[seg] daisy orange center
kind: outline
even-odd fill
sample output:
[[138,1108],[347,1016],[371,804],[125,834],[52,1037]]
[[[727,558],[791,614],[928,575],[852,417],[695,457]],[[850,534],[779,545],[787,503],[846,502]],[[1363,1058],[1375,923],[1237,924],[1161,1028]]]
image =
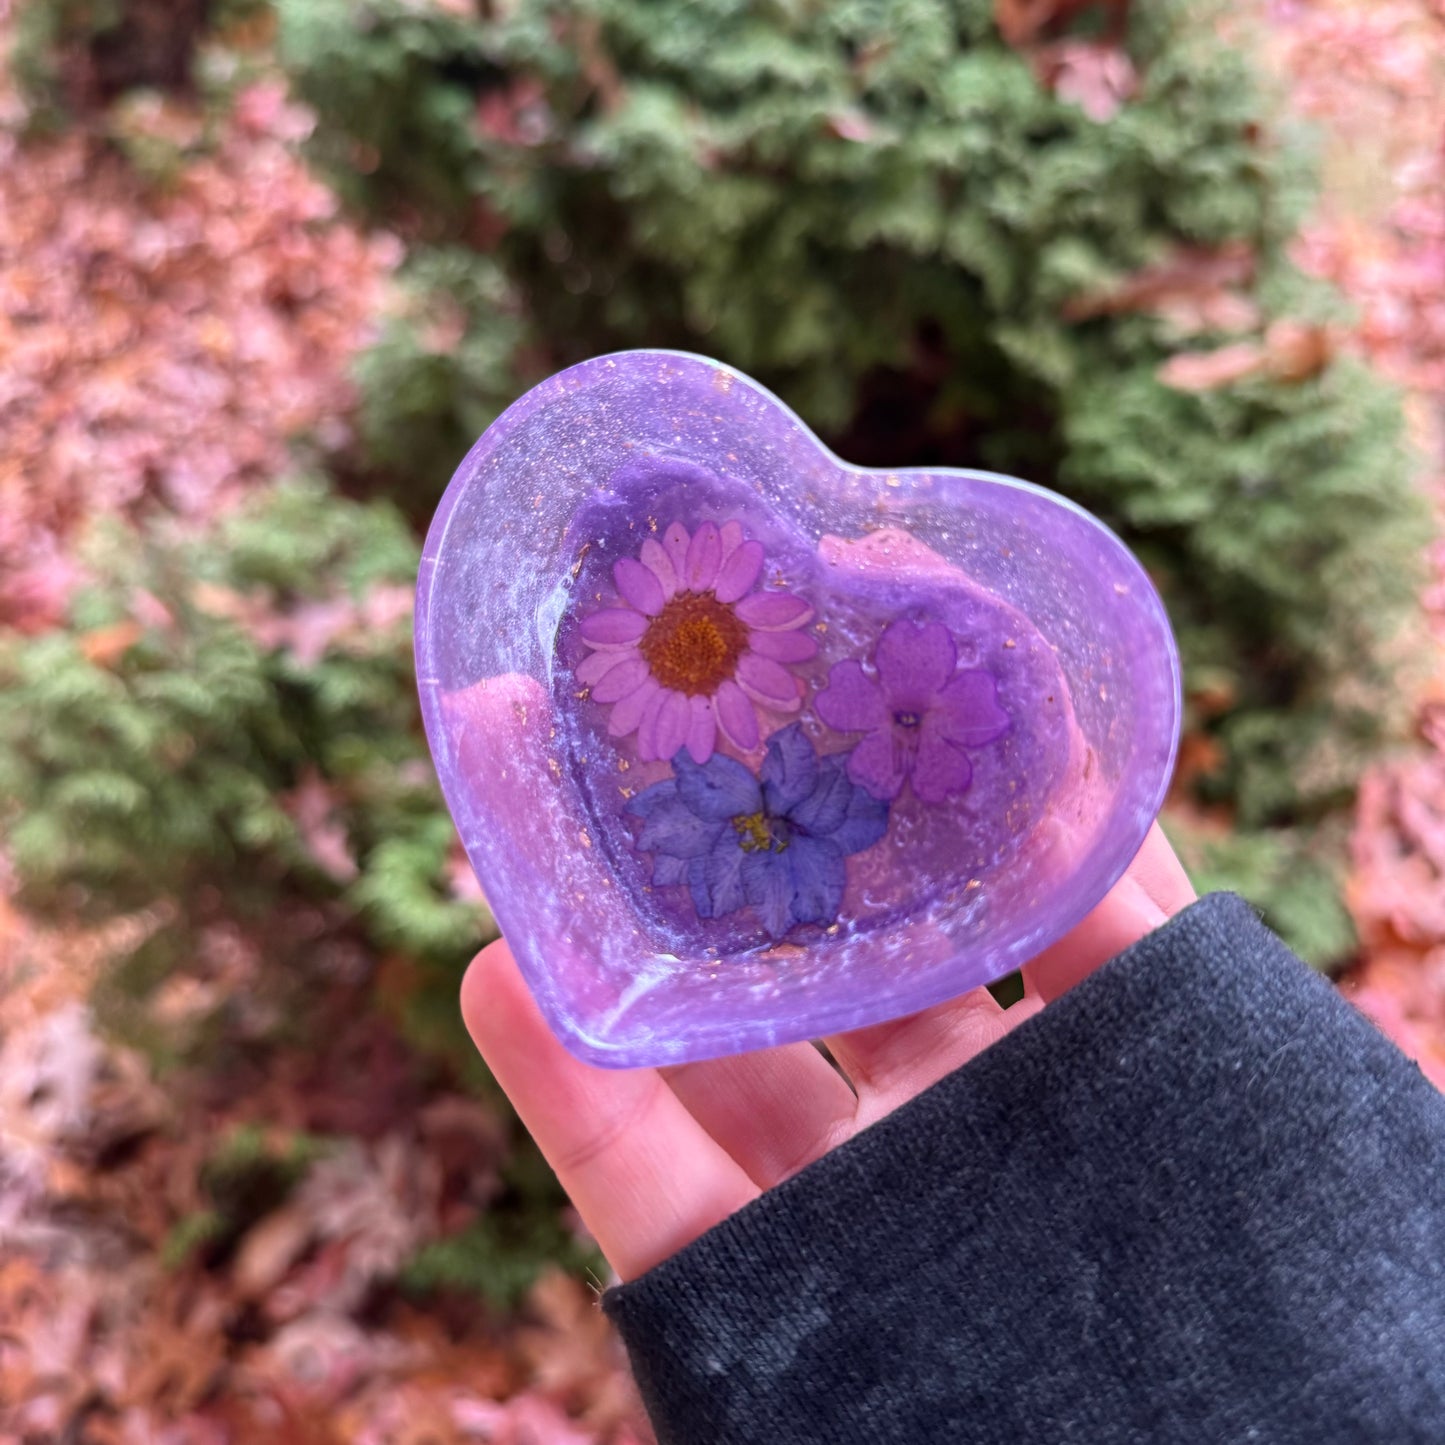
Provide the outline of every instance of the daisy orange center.
[[653,677],[663,686],[689,695],[710,695],[731,676],[747,644],[747,630],[729,606],[718,601],[713,593],[680,595],[672,599],[650,623],[639,645]]

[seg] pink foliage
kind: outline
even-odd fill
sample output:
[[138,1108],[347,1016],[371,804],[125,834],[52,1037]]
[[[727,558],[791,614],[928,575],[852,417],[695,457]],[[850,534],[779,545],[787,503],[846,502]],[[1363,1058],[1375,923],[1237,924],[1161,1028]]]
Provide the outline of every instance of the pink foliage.
[[1041,79],[1059,99],[1077,105],[1093,122],[1106,123],[1138,90],[1138,77],[1127,54],[1116,45],[1070,40],[1043,47],[1034,58]]
[[288,649],[302,667],[314,667],[329,649],[361,646],[411,619],[414,603],[414,589],[397,584],[377,584],[360,597],[340,596],[300,603],[290,608],[277,610],[253,598],[232,598],[232,613],[264,647]]
[[[1290,78],[1293,102],[1303,113],[1341,130],[1340,187],[1300,237],[1295,256],[1307,270],[1335,281],[1360,309],[1355,344],[1393,377],[1415,390],[1445,397],[1445,5],[1439,0],[1278,0],[1270,7],[1280,59]],[[1347,151],[1365,143],[1363,175],[1356,174]],[[1385,193],[1376,200],[1371,186],[1382,183]]]
[[309,433],[327,447],[345,440],[352,398],[346,367],[370,332],[400,248],[389,237],[366,237],[338,217],[335,197],[309,174],[292,149],[312,122],[268,81],[243,92],[210,149],[191,144],[200,127],[177,104],[159,101],[144,117],[145,133],[170,139],[181,158],[172,184],[146,188],[123,159],[83,133],[29,145],[0,130],[0,435],[0,623],[37,630],[55,621],[75,574],[65,552],[74,528],[87,516],[129,514],[152,500],[183,516],[203,517],[287,468],[291,439]]
[[1422,1073],[1438,1088],[1445,1092],[1445,1051],[1440,1042],[1445,1033],[1445,949],[1436,948],[1421,959],[1413,954],[1376,956],[1344,986],[1347,997],[1420,1066]]
[[295,823],[300,840],[313,861],[331,878],[340,883],[349,882],[357,876],[358,865],[351,851],[348,832],[339,814],[340,798],[315,769],[308,769],[298,786],[282,801]]
[[1434,750],[1373,771],[1361,784],[1352,854],[1351,903],[1366,940],[1426,949],[1445,944],[1445,754]]
[[[100,1035],[89,1007],[69,995],[85,985],[77,939],[12,935],[0,897],[0,956],[20,964],[13,976],[0,967],[0,1142],[0,1441],[83,1439],[102,1445],[230,1445],[261,1440],[280,1445],[644,1445],[651,1441],[614,1336],[589,1287],[559,1272],[543,1276],[528,1294],[522,1320],[503,1332],[484,1310],[421,1311],[395,1298],[390,1286],[420,1245],[463,1229],[495,1197],[511,1131],[486,1103],[437,1088],[418,1096],[419,1076],[389,1073],[376,1022],[343,1021],[334,1057],[275,1055],[272,1078],[228,1096],[189,1072],[157,1086],[143,1060]],[[204,1182],[207,1162],[238,1126],[263,1126],[274,1150],[356,1104],[362,1116],[311,1163],[288,1196],[237,1217],[243,1230],[233,1252],[209,1260],[199,1251],[161,1265],[167,1239],[214,1203]],[[356,1044],[368,1041],[372,1080],[358,1074]]]
[[1174,355],[1159,368],[1159,378],[1167,385],[1183,391],[1206,391],[1261,373],[1283,381],[1301,381],[1319,372],[1331,359],[1336,344],[1329,329],[1282,318],[1268,326],[1262,342],[1248,341],[1234,343],[1209,352],[1185,352]]
[[599,1436],[591,1430],[580,1429],[554,1404],[539,1395],[523,1394],[505,1401],[459,1400],[453,1407],[453,1417],[460,1430],[469,1438],[485,1442],[489,1445],[598,1445]]
[[[1333,137],[1327,149],[1327,199],[1296,245],[1296,256],[1305,269],[1336,283],[1357,306],[1358,324],[1340,340],[1409,390],[1416,433],[1431,467],[1426,483],[1438,513],[1445,507],[1445,112],[1445,0],[1274,0],[1268,7],[1274,43],[1298,109],[1318,120]],[[1349,900],[1362,938],[1363,956],[1345,990],[1439,1085],[1445,1089],[1445,665],[1445,540],[1435,539],[1427,551],[1434,578],[1422,600],[1436,647],[1432,680],[1420,706],[1418,748],[1372,772],[1361,785],[1353,840]]]

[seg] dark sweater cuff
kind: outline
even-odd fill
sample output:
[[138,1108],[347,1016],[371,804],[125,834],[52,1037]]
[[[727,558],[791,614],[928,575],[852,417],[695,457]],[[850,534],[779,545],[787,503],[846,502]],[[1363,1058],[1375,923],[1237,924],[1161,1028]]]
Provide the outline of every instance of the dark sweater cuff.
[[1242,899],[1216,894],[1194,905],[957,1072],[633,1282],[608,1292],[603,1305],[619,1326],[662,1445],[1026,1442],[1441,1442],[1445,1431],[1445,1103],[1409,1061],[1262,926]]

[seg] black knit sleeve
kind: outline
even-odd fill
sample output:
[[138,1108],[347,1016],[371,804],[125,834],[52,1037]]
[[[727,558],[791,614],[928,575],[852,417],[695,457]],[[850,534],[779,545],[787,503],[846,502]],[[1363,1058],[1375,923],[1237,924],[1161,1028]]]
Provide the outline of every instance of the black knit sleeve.
[[662,1445],[877,1445],[881,1442],[1084,1442],[1089,1445],[1243,1442],[1445,1443],[1445,1101],[1404,1057],[1231,896],[1215,895],[1188,909],[968,1065],[639,1279],[608,1292],[603,1305],[619,1326]]

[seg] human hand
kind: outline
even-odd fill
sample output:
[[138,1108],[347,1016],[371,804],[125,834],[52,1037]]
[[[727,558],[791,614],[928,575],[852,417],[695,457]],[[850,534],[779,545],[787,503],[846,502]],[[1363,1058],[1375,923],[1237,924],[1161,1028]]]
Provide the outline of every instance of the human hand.
[[808,1042],[667,1068],[614,1071],[591,1067],[568,1054],[546,1025],[503,940],[481,951],[462,985],[462,1010],[471,1036],[618,1275],[629,1280],[658,1264],[761,1194],[966,1063],[1103,963],[1150,932],[1196,897],[1181,866],[1156,823],[1121,881],[1073,931],[1022,968],[1026,996],[1005,1011],[984,988],[902,1019],[831,1037],[826,1042],[843,1075]]

